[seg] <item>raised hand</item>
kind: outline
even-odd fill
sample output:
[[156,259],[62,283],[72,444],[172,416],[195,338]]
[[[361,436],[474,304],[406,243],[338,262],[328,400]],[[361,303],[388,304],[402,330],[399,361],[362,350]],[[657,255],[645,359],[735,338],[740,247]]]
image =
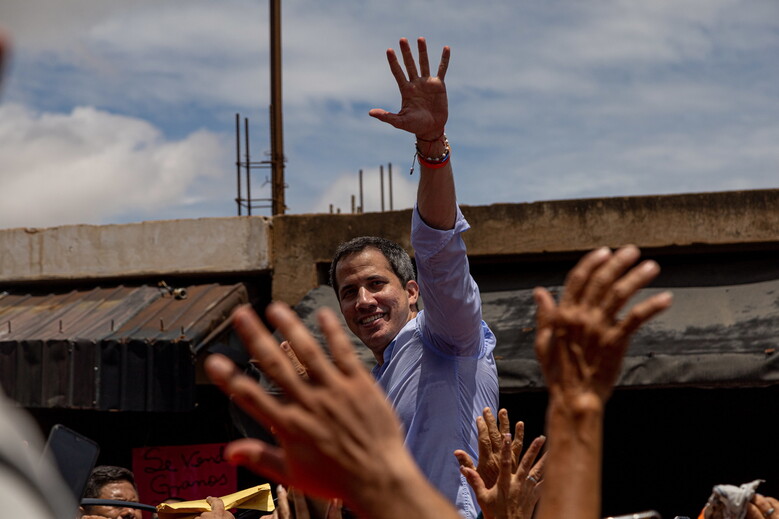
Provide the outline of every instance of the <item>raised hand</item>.
[[[479,455],[477,467],[466,452],[458,449],[454,453],[461,467],[471,468],[477,471],[486,488],[492,488],[497,481],[501,467],[501,458],[503,447],[504,435],[509,434],[510,424],[506,409],[500,409],[497,422],[490,408],[486,407],[483,411],[482,416],[476,419],[478,434]],[[524,432],[524,423],[520,421],[515,424],[515,431],[511,446],[513,461],[512,470],[516,470],[523,446]]]
[[544,436],[534,439],[524,456],[520,456],[523,438],[519,438],[519,452],[515,451],[516,445],[512,442],[511,435],[507,433],[502,435],[499,470],[496,484],[488,488],[478,472],[462,465],[461,469],[475,493],[485,519],[531,519],[536,505],[539,500],[546,454],[536,461],[545,441]]
[[536,288],[534,294],[538,307],[535,349],[552,398],[561,398],[574,408],[591,403],[602,405],[609,397],[620,371],[622,361],[631,335],[644,323],[671,304],[671,293],[663,292],[633,306],[622,319],[616,315],[634,294],[657,276],[660,267],[653,261],[645,261],[630,269],[641,254],[635,246],[627,246],[613,253],[607,248],[598,249],[586,255],[568,275],[561,301],[557,306],[550,293],[542,288]]
[[401,110],[397,113],[391,113],[385,110],[376,108],[369,111],[369,115],[398,128],[414,134],[422,141],[434,141],[443,135],[448,116],[448,103],[444,79],[448,66],[450,55],[450,47],[444,47],[436,76],[431,76],[425,38],[418,38],[419,70],[418,70],[407,38],[401,38],[399,44],[406,72],[404,72],[393,49],[387,49],[387,57],[391,71],[397,82],[401,95]]
[[240,373],[226,357],[214,354],[206,360],[206,369],[212,380],[249,414],[274,432],[279,442],[279,447],[254,439],[237,440],[228,445],[224,454],[229,460],[313,496],[327,499],[340,498],[359,514],[377,519],[392,518],[402,515],[423,517],[458,518],[457,511],[425,480],[404,445],[400,424],[384,394],[362,364],[336,316],[327,308],[318,312],[319,324],[329,344],[332,362],[291,309],[284,304],[273,303],[266,312],[267,319],[287,338],[299,361],[307,369],[308,379],[301,378],[290,359],[253,311],[243,306],[233,313],[233,325],[256,364],[285,392],[287,403],[282,403],[266,392],[252,379]]

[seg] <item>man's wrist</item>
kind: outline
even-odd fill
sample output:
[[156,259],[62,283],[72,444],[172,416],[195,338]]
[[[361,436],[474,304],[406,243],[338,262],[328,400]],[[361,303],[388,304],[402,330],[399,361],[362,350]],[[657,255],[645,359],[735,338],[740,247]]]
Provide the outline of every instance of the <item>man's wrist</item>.
[[588,393],[574,397],[550,394],[549,403],[547,413],[548,419],[563,422],[567,422],[573,425],[580,425],[589,424],[595,421],[602,420],[605,412],[605,403],[595,394]]
[[418,139],[416,143],[416,156],[421,166],[431,169],[435,169],[443,167],[449,161],[451,153],[451,148],[445,134],[441,134],[439,138],[429,141]]
[[[360,489],[352,494],[355,499],[350,505],[354,507],[356,511],[363,514],[367,517],[374,517],[378,519],[391,518],[410,514],[414,516],[425,517],[432,517],[440,515],[440,507],[446,507],[446,502],[436,491],[422,473],[409,454],[405,451],[388,458],[383,470],[369,478],[369,483],[361,485]],[[452,517],[456,517],[456,513],[452,507]],[[387,500],[387,496],[393,496],[392,500]],[[436,501],[442,502],[437,507]]]

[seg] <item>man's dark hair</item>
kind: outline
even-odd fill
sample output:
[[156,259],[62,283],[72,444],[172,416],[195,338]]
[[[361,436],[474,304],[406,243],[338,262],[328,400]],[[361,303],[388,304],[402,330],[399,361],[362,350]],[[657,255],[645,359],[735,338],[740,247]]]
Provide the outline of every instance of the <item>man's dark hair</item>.
[[98,498],[103,487],[108,484],[117,482],[126,481],[135,486],[135,479],[133,473],[129,470],[123,467],[102,465],[95,467],[90,475],[83,496],[85,498]]
[[406,250],[397,243],[385,238],[374,236],[362,236],[350,240],[339,245],[332,260],[329,273],[331,285],[335,291],[337,297],[340,301],[339,289],[336,277],[336,269],[340,260],[347,256],[361,252],[367,248],[377,249],[384,256],[404,288],[409,280],[416,280],[416,275],[412,261]]

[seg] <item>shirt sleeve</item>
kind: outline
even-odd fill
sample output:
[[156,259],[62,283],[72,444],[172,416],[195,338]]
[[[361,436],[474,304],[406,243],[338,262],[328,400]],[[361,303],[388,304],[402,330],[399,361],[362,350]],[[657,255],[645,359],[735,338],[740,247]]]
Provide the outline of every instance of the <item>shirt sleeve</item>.
[[460,234],[470,228],[458,206],[454,229],[440,230],[429,227],[422,219],[415,206],[412,219],[411,243],[414,249],[420,290],[424,306],[421,330],[425,342],[445,354],[478,358],[484,354],[484,332],[482,326],[481,299],[478,287],[470,274],[466,248]]

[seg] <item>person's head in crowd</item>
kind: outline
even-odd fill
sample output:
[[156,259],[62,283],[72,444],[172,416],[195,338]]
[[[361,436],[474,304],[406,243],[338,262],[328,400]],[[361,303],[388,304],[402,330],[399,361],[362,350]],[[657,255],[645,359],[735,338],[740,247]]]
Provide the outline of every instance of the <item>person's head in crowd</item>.
[[414,268],[408,253],[399,244],[384,238],[372,236],[362,236],[341,244],[336,251],[330,267],[330,281],[339,301],[341,311],[349,328],[374,354],[379,362],[383,362],[383,351],[418,310],[419,287],[417,283]]
[[[87,483],[83,498],[107,499],[134,502],[139,502],[138,494],[133,473],[127,469],[122,467],[102,465],[94,468]],[[141,519],[142,515],[140,510],[135,508],[97,505],[99,506],[82,506],[83,513],[82,518],[88,518],[92,516],[103,517],[109,519]]]

